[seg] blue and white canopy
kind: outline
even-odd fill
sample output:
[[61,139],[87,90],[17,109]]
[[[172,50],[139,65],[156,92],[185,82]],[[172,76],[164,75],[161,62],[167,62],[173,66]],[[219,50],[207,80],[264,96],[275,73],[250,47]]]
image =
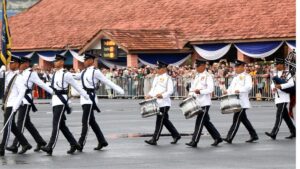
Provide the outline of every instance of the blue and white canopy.
[[202,57],[207,60],[215,60],[219,59],[225,55],[229,50],[231,46],[231,44],[205,44],[201,45],[195,45],[193,46],[197,53]]
[[157,54],[139,54],[138,57],[139,61],[144,65],[148,65],[153,67],[156,66],[156,62],[158,61],[162,61],[169,64],[174,66],[178,66],[184,63],[191,55],[188,53],[159,53]]
[[274,53],[282,46],[283,42],[281,41],[277,41],[275,42],[259,42],[241,43],[235,43],[235,47],[243,54],[253,58],[264,58],[273,54]]
[[[254,58],[264,58],[269,56],[276,52],[279,48],[283,45],[284,41],[271,41],[269,42],[255,42],[239,43],[235,43],[233,44],[236,49],[240,52],[247,56]],[[222,58],[229,50],[231,46],[231,44],[227,44],[222,43],[218,44],[211,44],[195,45],[193,46],[195,50],[199,55],[205,59],[210,60],[216,60]],[[295,49],[296,47],[296,41],[286,41],[286,43],[291,49]]]
[[286,43],[289,47],[290,48],[294,50],[295,48],[296,50],[296,41],[291,41],[293,40],[289,41],[286,41]]
[[66,55],[68,52],[75,58],[81,62],[85,61],[84,60],[84,55],[79,55],[76,51],[72,50],[62,50],[58,51],[46,51],[30,52],[13,52],[13,56],[14,55],[22,57],[26,57],[31,58],[35,53],[41,58],[46,61],[50,62],[54,61],[56,53],[57,54]]

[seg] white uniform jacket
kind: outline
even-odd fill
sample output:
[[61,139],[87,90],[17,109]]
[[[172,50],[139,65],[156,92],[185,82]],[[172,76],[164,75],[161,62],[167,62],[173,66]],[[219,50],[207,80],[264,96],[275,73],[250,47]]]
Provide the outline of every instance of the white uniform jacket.
[[[53,94],[53,90],[40,79],[37,73],[38,72],[32,71],[31,67],[26,69],[22,71],[24,72],[20,73],[20,74],[23,78],[25,81],[25,85],[26,89],[32,89],[33,85],[34,84],[35,84],[47,91],[48,93]],[[30,104],[24,97],[23,102],[23,104]],[[27,94],[31,99],[32,99],[32,94]]]
[[[18,69],[17,71],[13,71],[9,70],[10,71],[5,72],[5,90],[6,92],[9,83],[15,75],[17,75],[15,80],[11,87],[11,88],[10,92],[6,101],[6,107],[13,107],[13,112],[14,112],[18,109],[22,102],[22,100],[25,94],[26,89],[23,77],[21,76],[20,75]],[[0,75],[3,76],[3,75],[4,74]]]
[[[76,89],[83,97],[87,98],[89,97],[85,91],[77,84],[72,75],[70,72],[65,72],[64,69],[59,69],[61,70],[57,70],[53,76],[53,87],[57,90],[68,90],[68,85],[70,85]],[[55,95],[53,95],[52,98],[52,106],[63,105],[64,105],[59,98]],[[63,96],[67,101],[67,95],[63,95]],[[64,73],[64,77],[63,79],[63,75]]]
[[173,85],[172,78],[166,73],[164,73],[164,74],[156,76],[153,81],[150,92],[148,94],[149,96],[154,97],[158,94],[162,94],[163,99],[157,99],[157,104],[158,102],[159,107],[171,106],[171,101],[170,97],[173,93]]
[[[284,103],[289,103],[290,101],[290,94],[283,91],[279,89],[277,91],[279,92],[275,92],[275,104]],[[294,84],[293,78],[290,78],[291,76],[289,73],[286,78],[287,79],[288,79],[287,83],[281,84],[281,88],[284,89],[289,88],[295,85]],[[274,75],[280,77],[281,77],[283,73],[283,71],[279,71]],[[272,91],[275,87],[275,85],[272,81],[271,86]]]
[[[196,96],[198,103],[202,106],[200,107],[212,105],[211,104],[211,94],[214,90],[214,84],[213,79],[211,74],[210,74],[206,71],[205,71],[201,73],[197,73],[194,79],[191,84],[190,93],[189,91],[189,96]],[[196,94],[195,91],[196,90],[200,90],[200,94]]]
[[242,109],[243,108],[251,108],[251,105],[249,99],[249,92],[251,91],[252,87],[252,77],[248,74],[246,72],[242,72],[244,73],[237,74],[233,79],[227,91],[229,95],[230,94],[235,94],[235,91],[238,90],[240,91],[239,96]]
[[[94,66],[91,66],[84,70],[80,73],[75,74],[74,77],[77,80],[83,80],[80,78],[83,78],[85,87],[89,89],[94,89],[96,88],[96,84],[100,81],[111,88],[116,91],[120,94],[124,94],[124,90],[119,86],[115,84],[103,75],[99,69],[95,69]],[[91,102],[90,98],[85,98],[81,96],[80,99],[80,101],[81,105],[88,104],[92,104],[92,100]],[[98,100],[96,96],[95,101],[97,104],[98,102]],[[81,77],[83,73],[84,73],[83,77]],[[83,89],[83,84],[82,87]],[[82,82],[81,83],[82,85]]]

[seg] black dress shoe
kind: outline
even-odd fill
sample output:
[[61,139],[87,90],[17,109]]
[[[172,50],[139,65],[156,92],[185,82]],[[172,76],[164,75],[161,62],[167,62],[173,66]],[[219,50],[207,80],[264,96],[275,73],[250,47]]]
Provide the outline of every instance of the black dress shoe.
[[195,141],[191,141],[191,142],[185,144],[188,146],[193,147],[197,147],[197,143]]
[[293,133],[289,136],[284,138],[287,139],[292,139],[296,137],[296,134],[293,134]]
[[252,137],[248,140],[245,142],[251,143],[257,140],[258,140],[258,136],[253,136],[255,137]]
[[34,152],[39,152],[40,151],[42,146],[46,146],[47,143],[45,142],[41,144],[37,144],[36,149],[35,147]]
[[100,150],[104,147],[108,146],[108,143],[106,142],[104,143],[98,143],[98,146],[93,149],[95,150]]
[[172,138],[175,139],[170,143],[172,144],[176,144],[178,141],[179,140],[181,139],[181,136],[177,136],[179,137]]
[[67,154],[72,154],[77,150],[76,145],[71,145],[70,150],[67,151]]
[[7,151],[11,151],[13,153],[17,153],[18,151],[18,147],[14,145],[11,145],[13,146],[7,147],[6,148]]
[[80,144],[76,144],[75,146],[77,150],[81,150],[81,152],[83,148],[82,147]]
[[5,150],[1,148],[0,151],[0,156],[4,156],[5,154]]
[[31,149],[33,147],[29,144],[28,144],[24,146],[22,146],[22,150],[17,154],[22,154],[26,153],[26,151]]
[[47,146],[43,146],[42,145],[41,150],[45,152],[49,155],[52,156],[53,149]]
[[226,143],[232,144],[232,140],[227,138],[224,138],[223,141],[228,142]]
[[153,139],[149,139],[151,140],[145,140],[146,143],[150,145],[157,145],[157,141]]
[[221,138],[217,138],[219,139],[215,139],[214,143],[210,145],[213,146],[218,146],[219,143],[223,142],[223,139]]
[[270,137],[274,140],[276,140],[276,135],[275,135],[271,133],[265,132],[266,135]]
[[82,152],[84,145],[80,143],[78,144],[81,146],[76,149],[80,152]]

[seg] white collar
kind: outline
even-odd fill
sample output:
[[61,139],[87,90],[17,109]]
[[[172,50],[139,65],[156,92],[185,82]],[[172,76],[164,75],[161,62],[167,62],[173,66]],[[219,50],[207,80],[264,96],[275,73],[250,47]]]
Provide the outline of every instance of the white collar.
[[205,70],[201,73],[197,72],[198,75],[202,75],[207,73],[207,71]]
[[56,71],[58,72],[63,72],[64,70],[64,68],[60,68],[60,69]]
[[94,66],[92,65],[87,68],[88,69],[94,69]]
[[31,69],[31,67],[26,68],[28,69],[22,70],[25,71],[30,71]]
[[237,74],[237,76],[241,75],[245,75],[247,73],[245,71],[239,74]]

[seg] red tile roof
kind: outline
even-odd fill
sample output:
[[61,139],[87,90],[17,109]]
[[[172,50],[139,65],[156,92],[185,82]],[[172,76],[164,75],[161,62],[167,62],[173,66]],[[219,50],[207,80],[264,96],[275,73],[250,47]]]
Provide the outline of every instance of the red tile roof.
[[15,50],[31,50],[71,48],[81,49],[90,41],[100,33],[98,31],[105,30],[106,34],[120,41],[119,43],[126,47],[134,49],[165,48],[173,49],[182,48],[186,42],[191,41],[203,42],[209,41],[234,40],[267,39],[282,39],[295,38],[296,27],[295,20],[296,9],[294,0],[182,0],[72,0],[42,0],[29,9],[9,19],[12,37],[12,48]]
[[[177,31],[173,30],[103,30],[98,33],[92,40],[96,40],[102,37],[105,37],[110,39],[118,43],[118,45],[122,47],[126,50],[128,51],[149,50],[178,50],[182,49],[182,46],[188,42],[184,40],[182,36],[182,32]],[[89,47],[89,42],[85,47]],[[93,43],[93,41],[90,42]]]

